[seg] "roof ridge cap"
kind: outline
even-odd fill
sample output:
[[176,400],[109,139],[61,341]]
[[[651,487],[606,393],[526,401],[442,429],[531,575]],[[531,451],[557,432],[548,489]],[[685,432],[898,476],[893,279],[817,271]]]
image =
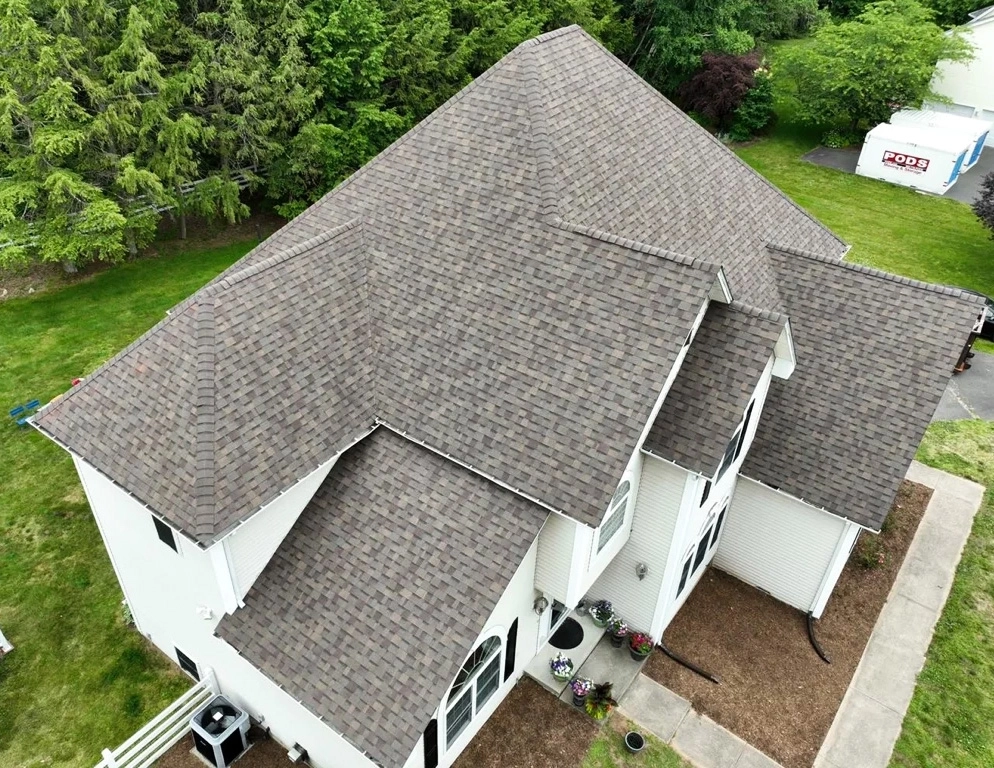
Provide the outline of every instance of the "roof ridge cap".
[[215,296],[231,287],[308,251],[337,237],[341,234],[354,228],[361,223],[358,217],[349,220],[343,224],[320,233],[289,248],[266,258],[205,287],[200,295],[211,297]]
[[739,300],[734,300],[727,305],[735,310],[751,316],[776,322],[788,320],[788,315],[782,312],[766,309],[745,303]]
[[962,289],[917,280],[863,265],[844,261],[839,258],[833,258],[805,249],[768,242],[766,248],[774,251],[807,259],[886,280],[890,282],[957,298],[966,300],[972,303],[984,303],[983,297]]
[[[559,193],[555,171],[554,155],[551,144],[551,137],[546,117],[544,97],[540,90],[542,81],[539,62],[535,51],[525,51],[523,58],[526,103],[531,126],[530,136],[536,167],[536,173],[540,197],[540,216],[550,221],[558,220]],[[539,40],[535,38],[520,45],[520,47]]]
[[578,32],[586,33],[579,24],[572,24],[567,26],[558,28],[544,33],[524,41],[518,44],[517,48],[524,48],[539,45],[549,40],[570,34],[574,34]]
[[215,473],[215,399],[216,391],[215,368],[215,300],[211,295],[199,301],[195,305],[197,363],[196,374],[195,416],[196,420],[195,443],[195,462],[196,468],[194,485],[196,534],[214,533],[216,526]]
[[578,225],[556,217],[553,223],[559,229],[580,235],[585,236],[632,250],[648,254],[692,268],[710,272],[720,269],[720,265],[700,258],[688,256],[653,245],[621,236],[590,226]]

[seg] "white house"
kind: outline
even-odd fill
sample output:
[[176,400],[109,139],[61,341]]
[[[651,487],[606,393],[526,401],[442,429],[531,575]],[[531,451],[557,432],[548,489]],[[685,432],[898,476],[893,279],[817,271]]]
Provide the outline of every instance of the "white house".
[[211,667],[223,692],[288,746],[299,743],[317,768],[450,766],[581,598],[608,598],[633,625],[658,639],[711,562],[816,618],[821,614],[859,531],[879,529],[977,313],[973,298],[840,261],[846,247],[575,26],[524,43],[339,187],[169,314],[162,322],[37,416],[34,426],[71,452],[138,629],[193,676]]
[[[966,62],[941,61],[937,64],[931,87],[934,92],[948,99],[949,103],[929,102],[925,108],[994,122],[994,89],[991,85],[994,80],[994,5],[971,12],[969,21],[963,27],[968,41],[972,43],[975,49],[973,58]],[[988,134],[986,146],[994,146],[994,136]]]

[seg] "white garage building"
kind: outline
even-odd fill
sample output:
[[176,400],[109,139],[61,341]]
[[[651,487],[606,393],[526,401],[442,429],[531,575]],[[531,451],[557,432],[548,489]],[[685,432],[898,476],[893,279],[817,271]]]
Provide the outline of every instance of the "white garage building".
[[[947,112],[966,117],[975,117],[994,122],[994,31],[994,5],[971,12],[971,19],[965,26],[967,38],[975,47],[975,57],[967,62],[939,61],[932,82],[932,91],[948,99],[949,103],[927,102],[925,108],[940,112]],[[994,146],[994,137],[987,135],[986,146]]]

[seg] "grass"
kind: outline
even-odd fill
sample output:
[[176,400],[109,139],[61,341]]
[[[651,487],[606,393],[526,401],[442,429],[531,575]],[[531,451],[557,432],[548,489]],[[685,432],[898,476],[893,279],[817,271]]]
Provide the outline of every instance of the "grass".
[[924,281],[962,286],[994,296],[994,243],[967,205],[954,200],[920,194],[906,188],[817,166],[799,158],[817,145],[817,135],[786,126],[770,138],[738,149],[739,156],[852,246],[848,260]]
[[[602,728],[599,735],[592,743],[581,768],[670,768],[690,768],[690,764],[685,761],[673,750],[654,736],[645,733],[643,729],[633,728],[633,724],[618,714],[614,714],[611,723]],[[646,747],[641,753],[634,755],[628,752],[624,745],[624,732],[632,729],[637,730],[646,737]]]
[[[0,424],[0,617],[4,633],[16,649],[0,663],[0,767],[29,768],[54,765],[92,768],[102,748],[116,746],[190,685],[144,639],[124,625],[120,602],[122,596],[68,454],[32,430],[19,430],[5,419]],[[0,303],[0,406],[6,409],[37,396],[44,401],[69,387],[72,378],[89,372],[160,319],[166,309],[196,289],[248,250],[248,243],[199,252],[186,252],[116,267],[63,290]]]
[[994,422],[974,420],[935,424],[930,428],[917,456],[920,461],[986,485],[988,489],[962,556],[952,590],[936,629],[932,643],[892,759],[891,768],[988,768],[994,764],[994,636]]

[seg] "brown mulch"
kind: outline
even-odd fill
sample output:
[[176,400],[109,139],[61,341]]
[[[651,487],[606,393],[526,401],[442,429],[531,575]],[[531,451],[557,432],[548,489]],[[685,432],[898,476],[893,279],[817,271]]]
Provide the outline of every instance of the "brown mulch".
[[[262,734],[257,734],[253,728],[249,735],[251,744],[248,750],[236,759],[233,765],[239,768],[297,768],[288,760],[286,748],[274,740]],[[187,735],[155,762],[155,768],[208,768],[207,762],[194,752],[192,736]]]
[[695,709],[718,722],[788,768],[810,768],[832,722],[930,498],[932,489],[905,481],[901,487],[880,540],[885,556],[884,565],[870,569],[858,564],[858,552],[867,551],[869,534],[863,536],[844,570],[822,618],[816,624],[816,636],[833,664],[822,663],[809,642],[804,614],[711,567],[664,634],[669,648],[719,677],[721,685],[714,685],[656,651],[642,671],[690,701]]
[[564,703],[529,678],[522,678],[470,743],[454,764],[452,768],[548,768],[552,766],[577,766],[581,764],[591,744],[599,733],[599,725],[586,715]]

